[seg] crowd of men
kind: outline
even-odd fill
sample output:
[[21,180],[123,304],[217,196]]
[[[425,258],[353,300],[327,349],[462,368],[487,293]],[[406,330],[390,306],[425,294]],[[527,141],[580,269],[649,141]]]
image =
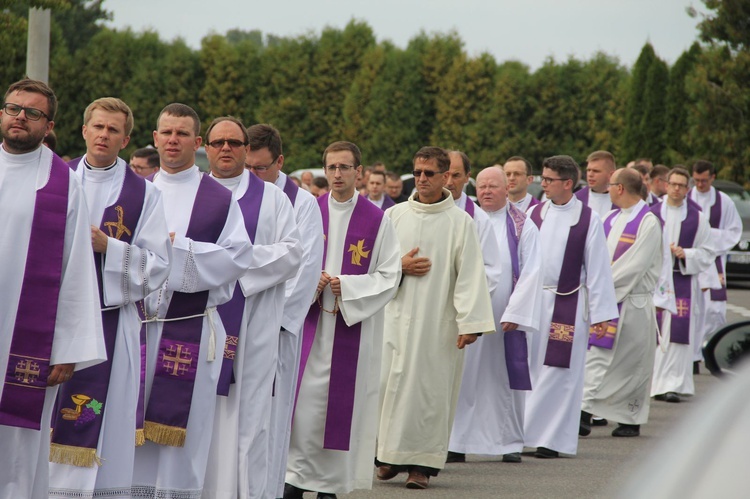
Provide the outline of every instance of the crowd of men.
[[[322,152],[326,184],[304,174],[299,184],[285,174],[281,135],[271,124],[246,125],[232,116],[215,117],[201,137],[201,119],[191,107],[175,102],[164,107],[156,120],[152,148],[137,149],[128,163],[118,156],[129,142],[135,116],[124,101],[107,96],[94,101],[83,111],[85,154],[66,163],[42,143],[53,131],[57,99],[43,82],[25,79],[8,87],[0,114],[0,277],[6,298],[0,302],[0,363],[5,369],[0,392],[0,496],[38,498],[302,498],[306,491],[326,499],[406,474],[405,487],[423,490],[448,462],[464,462],[467,454],[498,455],[507,463],[521,463],[524,447],[541,459],[576,454],[579,437],[612,419],[614,437],[636,437],[647,420],[651,398],[673,403],[693,394],[693,375],[703,337],[723,323],[726,315],[725,255],[739,240],[743,225],[731,200],[713,187],[714,165],[698,160],[691,171],[642,162],[619,170],[611,153],[595,151],[586,159],[587,186],[577,191],[581,168],[570,156],[551,156],[542,163],[543,202],[529,194],[533,165],[519,155],[476,174],[477,204],[464,193],[472,171],[469,157],[463,152],[423,146],[413,158],[414,193],[380,163],[364,169],[359,148],[351,142],[335,141]],[[200,144],[205,145],[211,173],[202,173],[194,162]]]

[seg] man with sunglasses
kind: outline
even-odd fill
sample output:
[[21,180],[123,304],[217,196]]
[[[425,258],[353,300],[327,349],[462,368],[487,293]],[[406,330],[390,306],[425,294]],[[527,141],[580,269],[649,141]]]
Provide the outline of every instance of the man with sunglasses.
[[495,332],[495,327],[480,243],[473,219],[463,210],[458,209],[449,190],[444,187],[450,174],[450,160],[447,151],[439,147],[422,147],[413,158],[416,191],[407,202],[392,207],[385,213],[393,222],[400,242],[404,277],[397,295],[387,307],[381,380],[381,413],[376,465],[378,480],[390,480],[402,472],[408,472],[406,488],[423,489],[429,487],[429,476],[436,476],[444,466],[461,382],[465,347],[476,341],[478,334]]
[[303,343],[300,359],[299,380],[287,468],[284,499],[302,499],[304,491],[316,491],[318,499],[336,498],[336,494],[372,487],[372,460],[375,450],[378,415],[378,387],[383,334],[383,309],[395,293],[401,276],[399,245],[390,219],[379,208],[355,191],[356,180],[362,169],[360,150],[354,143],[339,141],[329,145],[323,153],[324,168],[331,187],[330,193],[318,199],[324,226],[325,259],[318,275],[317,299],[308,309],[303,331]]
[[49,425],[59,385],[68,381],[81,369],[100,363],[106,359],[93,254],[91,248],[91,229],[83,191],[78,180],[66,164],[49,149],[42,146],[43,138],[53,129],[57,103],[54,93],[44,82],[28,79],[11,84],[5,94],[0,119],[3,142],[0,148],[0,280],[3,298],[0,302],[0,365],[3,375],[0,385],[0,497],[27,498],[48,497],[50,443]]
[[255,124],[248,128],[248,150],[244,166],[264,181],[274,184],[286,194],[293,207],[294,216],[303,250],[300,267],[295,276],[286,283],[283,317],[279,334],[278,360],[271,409],[270,452],[268,470],[269,491],[275,490],[274,498],[283,497],[292,414],[299,367],[298,359],[302,338],[302,326],[319,281],[321,264],[323,257],[323,228],[321,214],[315,197],[306,188],[299,188],[282,170],[285,160],[280,133],[276,128],[268,124]]

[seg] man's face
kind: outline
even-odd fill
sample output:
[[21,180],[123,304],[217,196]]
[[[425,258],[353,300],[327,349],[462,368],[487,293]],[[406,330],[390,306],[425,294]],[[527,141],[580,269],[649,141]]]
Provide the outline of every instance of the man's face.
[[566,200],[568,193],[572,192],[572,180],[562,180],[557,172],[548,168],[544,168],[542,174],[542,187],[547,198],[558,204]]
[[652,192],[658,197],[660,197],[666,194],[668,185],[667,176],[663,175],[664,176],[658,176],[652,179],[650,187]]
[[595,160],[588,163],[586,172],[588,185],[590,189],[600,193],[606,192],[610,177],[613,170],[610,164],[607,160]]
[[696,189],[700,192],[704,193],[709,192],[713,182],[715,179],[715,175],[711,175],[709,171],[705,171],[700,173],[693,172],[692,177],[695,184]]
[[532,176],[527,175],[526,165],[523,161],[518,160],[508,162],[502,167],[507,177],[507,190],[509,194],[519,197],[526,194],[528,185],[533,180]]
[[245,167],[246,156],[248,147],[245,143],[245,139],[241,130],[237,124],[230,121],[223,121],[215,125],[212,130],[209,137],[207,137],[206,152],[212,174],[216,177],[221,178],[232,178],[241,175]]
[[[32,151],[39,147],[47,133],[53,129],[55,123],[42,116],[38,121],[29,120],[24,110],[16,116],[12,116],[6,112],[0,110],[0,129],[2,133],[4,147],[9,153],[18,154]],[[5,103],[39,110],[48,115],[49,111],[47,98],[43,95],[35,92],[14,91],[7,96]]]
[[381,199],[384,189],[384,176],[376,173],[377,174],[371,174],[368,181],[367,188],[370,198],[377,200]]
[[[356,181],[361,169],[355,162],[352,152],[348,151],[333,151],[327,153],[325,162],[326,168],[326,176],[329,183],[330,190],[333,194],[335,199],[342,201],[350,199],[354,193]],[[335,168],[332,172],[328,168],[332,166],[349,166],[348,171],[344,171],[340,168]]]
[[311,172],[303,172],[301,176],[301,180],[304,185],[311,186],[313,178],[313,176]]
[[609,186],[609,194],[611,202],[617,206],[620,206],[619,200],[621,199],[621,191],[618,179],[620,172],[616,170],[610,178]]
[[449,175],[445,184],[445,187],[450,191],[453,198],[455,200],[459,199],[463,190],[464,185],[469,181],[469,176],[465,171],[462,159],[458,154],[450,154],[450,161]]
[[280,154],[275,160],[269,148],[265,147],[257,150],[248,149],[245,161],[245,165],[250,171],[263,180],[271,183],[275,182],[283,165],[284,157]]
[[496,167],[490,167],[481,171],[477,177],[477,198],[481,206],[485,211],[494,212],[504,207],[507,202],[507,187],[502,175]]
[[157,130],[153,131],[154,144],[159,153],[161,165],[172,173],[188,169],[195,164],[195,153],[201,143],[201,137],[196,135],[194,128],[194,120],[189,117],[179,117],[164,113],[159,119]]
[[130,168],[137,174],[143,177],[147,177],[153,173],[158,169],[158,166],[154,167],[149,166],[148,159],[144,157],[131,157],[129,164]]
[[[420,202],[434,202],[442,198],[442,190],[448,179],[450,171],[440,173],[436,158],[429,159],[417,158],[414,164],[414,171],[421,174],[415,176],[415,185],[419,198]],[[432,176],[428,176],[425,172],[432,172]]]
[[667,196],[672,205],[677,206],[681,205],[687,195],[688,189],[688,179],[682,175],[674,174],[669,177],[667,189]]
[[130,138],[126,133],[126,115],[121,112],[112,112],[97,108],[92,111],[89,121],[83,125],[82,133],[87,149],[86,158],[90,165],[96,167],[104,167],[112,165],[115,161],[120,151],[126,147],[129,142]]
[[403,183],[400,179],[398,180],[393,180],[387,177],[385,184],[385,189],[388,195],[392,198],[398,198],[402,194],[403,188]]

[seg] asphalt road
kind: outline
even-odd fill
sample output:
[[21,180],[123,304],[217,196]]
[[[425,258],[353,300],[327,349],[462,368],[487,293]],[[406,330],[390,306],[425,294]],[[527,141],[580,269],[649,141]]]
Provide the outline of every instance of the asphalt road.
[[[354,499],[391,498],[395,499],[446,498],[463,498],[480,499],[487,498],[520,499],[551,498],[560,499],[611,498],[654,447],[668,440],[674,423],[699,406],[710,391],[716,389],[721,382],[704,371],[695,377],[696,395],[678,404],[652,401],[649,423],[641,427],[641,436],[636,438],[615,438],[610,435],[615,426],[612,422],[606,427],[594,427],[590,436],[580,438],[578,456],[547,460],[535,459],[531,454],[524,454],[522,464],[505,464],[498,457],[468,455],[467,463],[448,464],[438,477],[432,478],[429,489],[422,491],[405,489],[406,474],[402,474],[387,483],[375,480],[371,491],[357,491],[339,498]],[[750,283],[729,289],[728,321],[750,320]],[[304,498],[314,498],[315,494],[307,493]]]

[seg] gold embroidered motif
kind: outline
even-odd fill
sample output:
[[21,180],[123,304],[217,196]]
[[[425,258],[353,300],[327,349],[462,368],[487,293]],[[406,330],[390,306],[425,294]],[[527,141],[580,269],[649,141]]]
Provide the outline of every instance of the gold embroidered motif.
[[35,382],[38,378],[40,374],[40,368],[38,363],[28,359],[21,359],[16,365],[14,374],[17,381],[19,381],[24,384],[30,384]]
[[571,343],[573,342],[574,327],[575,326],[552,322],[550,327],[550,331],[549,340],[556,341],[561,341]]
[[186,373],[191,363],[192,357],[190,351],[186,348],[183,349],[184,345],[177,345],[176,348],[174,346],[170,346],[163,358],[163,367],[168,371],[172,370],[169,374],[175,376],[180,376]]
[[352,255],[351,263],[354,265],[361,266],[361,258],[368,258],[371,250],[364,250],[364,239],[360,239],[357,244],[358,245],[351,244],[348,250]]
[[119,240],[123,234],[132,235],[131,231],[124,225],[123,221],[124,213],[124,209],[119,205],[115,207],[115,209],[118,215],[118,219],[117,222],[105,222],[104,225],[108,228],[109,236]]
[[227,335],[225,345],[224,354],[224,358],[232,360],[236,359],[235,358],[236,352],[228,347],[238,345],[238,336],[233,336]]
[[681,318],[689,316],[690,307],[688,299],[680,298],[676,298],[676,303],[677,317]]

